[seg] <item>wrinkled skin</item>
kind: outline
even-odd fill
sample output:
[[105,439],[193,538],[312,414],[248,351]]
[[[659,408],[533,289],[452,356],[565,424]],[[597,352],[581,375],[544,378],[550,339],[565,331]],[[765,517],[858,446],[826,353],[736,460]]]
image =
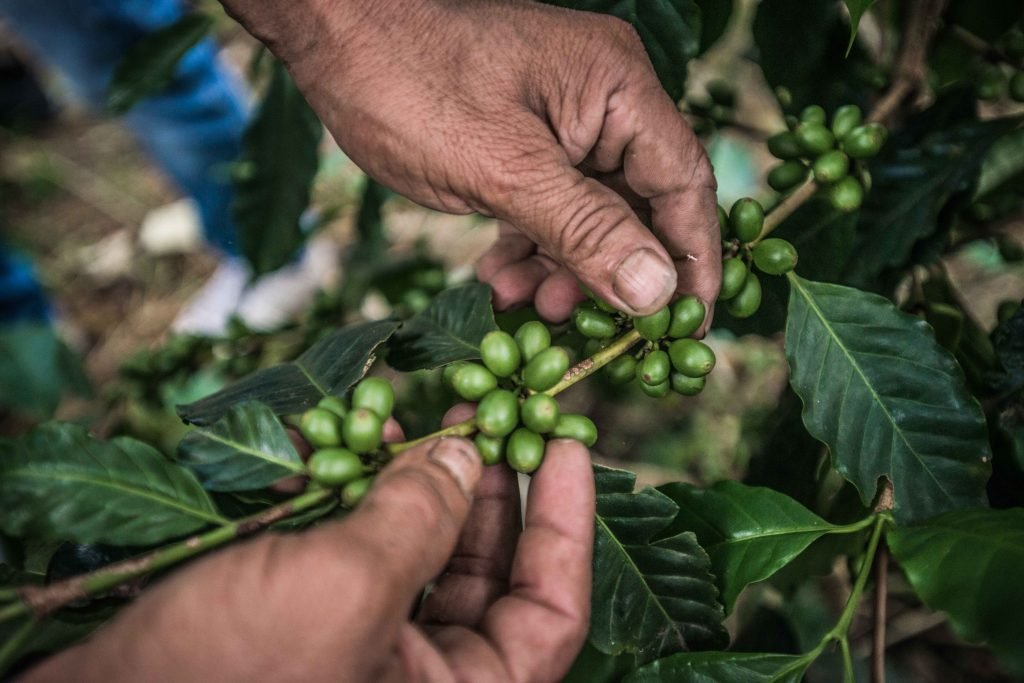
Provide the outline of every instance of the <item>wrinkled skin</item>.
[[[473,444],[463,439],[436,440],[404,454],[383,472],[359,508],[341,522],[328,523],[302,534],[266,535],[213,554],[156,585],[89,640],[47,660],[28,673],[23,681],[134,681],[301,682],[456,681],[491,682],[557,681],[565,674],[586,636],[588,626],[594,494],[588,451],[578,442],[550,441],[545,462],[532,480],[524,529],[520,530],[520,498],[515,474],[504,465],[483,470]],[[446,425],[471,417],[474,407],[463,404],[449,411]],[[425,585],[436,583],[413,618],[408,617]],[[391,441],[402,437],[394,422],[387,428]]]
[[696,293],[711,310],[718,292],[720,261],[714,178],[703,148],[660,86],[636,32],[619,19],[518,1],[377,0],[360,4],[308,0],[300,12],[279,2],[225,1],[230,11],[277,52],[342,148],[371,176],[425,206],[453,213],[478,212],[501,219],[501,238],[479,264],[479,277],[495,287],[497,306],[506,307],[535,299],[538,310],[550,320],[564,320],[581,296],[576,279],[622,311],[647,314],[666,304],[677,293]]

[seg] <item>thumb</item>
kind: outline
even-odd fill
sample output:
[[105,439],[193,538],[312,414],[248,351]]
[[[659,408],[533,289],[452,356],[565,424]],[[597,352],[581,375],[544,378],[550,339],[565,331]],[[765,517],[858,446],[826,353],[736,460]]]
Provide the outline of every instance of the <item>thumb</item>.
[[557,170],[557,179],[543,184],[544,193],[529,195],[530,204],[510,207],[511,215],[501,217],[516,225],[566,267],[596,294],[613,306],[629,314],[650,314],[668,303],[676,290],[677,273],[671,257],[652,232],[645,227],[622,197],[596,180],[585,176],[566,162]]
[[397,591],[409,600],[442,570],[453,552],[468,515],[473,494],[482,473],[481,459],[469,440],[449,437],[430,441],[397,457],[379,476],[361,504],[344,522],[350,531],[358,530],[366,549],[382,561],[379,570]]

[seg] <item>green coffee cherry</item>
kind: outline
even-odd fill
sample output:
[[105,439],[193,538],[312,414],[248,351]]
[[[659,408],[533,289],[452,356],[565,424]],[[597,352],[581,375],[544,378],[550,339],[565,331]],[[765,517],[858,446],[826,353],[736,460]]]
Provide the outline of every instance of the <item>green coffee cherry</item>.
[[841,106],[837,109],[833,116],[832,127],[832,131],[836,139],[841,139],[852,130],[862,124],[862,113],[860,108],[855,105],[850,104]]
[[447,386],[454,389],[453,381],[454,375],[458,370],[461,367],[467,363],[459,361],[449,364],[444,367],[442,374],[442,382]]
[[307,411],[302,415],[299,428],[302,435],[315,449],[340,446],[342,441],[341,419],[334,413],[324,408],[316,407]]
[[534,394],[527,398],[521,406],[521,416],[523,424],[532,431],[541,434],[546,434],[554,430],[560,417],[560,407],[555,399],[545,394]]
[[544,456],[545,442],[541,436],[525,428],[519,428],[509,437],[506,447],[506,460],[512,469],[519,472],[528,474],[537,470],[541,464]]
[[523,363],[528,363],[540,352],[550,347],[551,343],[551,334],[545,325],[538,321],[529,321],[518,328],[514,337],[520,349]]
[[667,336],[674,339],[678,338],[689,337],[699,329],[706,316],[706,308],[700,299],[692,295],[686,295],[670,305],[671,321],[667,332]]
[[528,389],[537,392],[546,391],[558,383],[568,369],[570,364],[567,352],[562,347],[549,347],[536,355],[526,366],[522,372],[523,382]]
[[872,157],[878,154],[884,144],[886,137],[886,129],[878,123],[872,123],[867,125],[857,126],[842,139],[842,145],[844,150],[851,159],[863,159]]
[[478,404],[475,417],[477,427],[481,433],[491,437],[503,437],[509,434],[518,426],[520,417],[520,407],[519,402],[515,395],[510,391],[502,389],[495,389],[486,395]]
[[382,441],[383,421],[374,411],[364,408],[351,410],[343,420],[342,429],[345,445],[351,450],[358,454],[367,454],[376,451],[380,446]]
[[730,224],[732,231],[741,242],[750,242],[759,236],[763,227],[764,217],[764,211],[760,203],[750,197],[741,199],[734,203],[730,212]]
[[849,159],[845,153],[839,150],[832,150],[820,156],[813,164],[813,173],[816,181],[823,184],[830,184],[838,181],[845,177],[849,170]]
[[581,334],[592,339],[604,339],[614,336],[617,330],[614,319],[607,313],[584,306],[580,306],[575,309],[573,317],[575,325]]
[[382,378],[372,377],[362,380],[354,389],[352,397],[352,409],[364,408],[373,411],[383,420],[391,415],[395,400],[395,395],[391,384]]
[[843,212],[851,212],[859,208],[863,200],[864,192],[862,187],[857,179],[852,176],[848,176],[829,188],[828,189],[828,197],[835,208]]
[[717,205],[717,211],[718,217],[721,237],[723,241],[729,238],[729,229],[728,216],[724,208],[720,205]]
[[605,366],[604,371],[606,375],[613,384],[624,384],[632,380],[635,376],[637,361],[631,356],[625,354],[614,359]]
[[982,68],[977,80],[976,89],[977,98],[988,101],[996,101],[1002,98],[1005,92],[1006,86],[1006,79],[1002,70],[998,65],[992,64],[986,64]]
[[612,341],[609,339],[588,339],[584,345],[583,350],[583,356],[588,357],[592,356],[608,346]]
[[826,121],[826,113],[822,107],[818,105],[808,105],[800,112],[800,121],[804,123],[812,123],[822,125],[824,125]]
[[735,90],[731,84],[721,79],[712,79],[706,83],[705,87],[710,97],[715,103],[729,107],[733,106],[735,99]]
[[639,316],[634,319],[634,326],[643,338],[649,341],[656,341],[662,338],[666,333],[669,327],[671,319],[671,314],[668,307],[664,307],[654,313],[646,316]]
[[797,159],[802,156],[802,151],[794,133],[790,131],[782,131],[768,138],[767,145],[770,153],[777,158],[784,160],[788,160]]
[[808,156],[817,157],[832,149],[835,145],[835,138],[831,131],[822,123],[814,122],[802,122],[797,128],[795,132],[799,146]]
[[671,369],[671,363],[668,354],[664,351],[659,349],[651,352],[637,365],[637,377],[643,384],[652,385],[657,385],[666,381],[670,375]]
[[693,378],[679,372],[673,372],[670,377],[670,385],[672,390],[679,394],[686,396],[693,396],[699,394],[704,388],[706,384],[706,377]]
[[308,462],[308,468],[311,476],[314,481],[326,487],[337,487],[361,477],[363,473],[363,464],[356,454],[344,448],[328,448],[314,452]]
[[714,367],[716,359],[713,350],[701,341],[690,339],[682,339],[671,342],[668,353],[671,360],[671,365],[679,372],[689,377],[697,378],[707,375]]
[[731,299],[739,293],[743,287],[748,274],[748,269],[746,264],[740,257],[732,257],[724,260],[722,264],[722,283],[719,298],[723,300]]
[[562,414],[555,428],[551,434],[551,438],[564,438],[573,439],[580,442],[589,448],[596,443],[598,436],[596,425],[588,417],[578,414]]
[[509,377],[519,369],[521,362],[521,351],[514,338],[505,331],[495,330],[486,334],[482,340],[480,346],[481,357],[485,366],[497,377]]
[[795,160],[789,160],[775,166],[768,172],[767,181],[770,187],[778,192],[785,192],[804,182],[808,175],[808,169],[802,162]]
[[325,409],[342,418],[348,413],[348,407],[342,398],[335,396],[326,396],[318,402],[317,407]]
[[491,437],[479,432],[474,439],[475,445],[481,457],[483,464],[487,466],[499,464],[504,458],[505,440],[503,437]]
[[1009,84],[1009,94],[1012,99],[1017,102],[1024,102],[1024,71],[1017,71],[1011,78]]
[[662,398],[668,395],[670,388],[670,384],[667,380],[659,384],[651,385],[641,382],[639,384],[640,389],[647,395],[653,398]]
[[780,238],[767,238],[756,245],[753,251],[753,259],[755,266],[763,272],[772,275],[782,275],[792,270],[796,265],[798,258],[797,251],[790,242]]
[[737,295],[727,302],[726,307],[728,312],[735,317],[740,318],[747,318],[754,314],[760,306],[762,298],[762,289],[760,281],[754,273],[749,273],[742,289]]
[[364,477],[350,482],[343,487],[340,497],[343,506],[347,508],[354,508],[363,498],[374,482],[374,477]]
[[791,91],[786,86],[776,86],[774,89],[774,94],[780,106],[784,110],[788,110],[793,104],[793,99]]
[[474,363],[465,363],[455,370],[451,379],[453,389],[463,398],[470,401],[478,401],[497,387],[497,379],[491,371],[481,365]]

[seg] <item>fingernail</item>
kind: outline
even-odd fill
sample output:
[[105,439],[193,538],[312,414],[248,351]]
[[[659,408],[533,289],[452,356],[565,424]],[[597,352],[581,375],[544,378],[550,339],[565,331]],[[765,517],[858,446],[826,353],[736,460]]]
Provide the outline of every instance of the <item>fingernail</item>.
[[479,457],[464,439],[446,437],[439,440],[428,454],[427,458],[447,470],[467,499],[472,499],[474,490],[482,472],[482,465]]
[[650,249],[642,248],[632,253],[620,263],[613,285],[613,290],[620,299],[635,312],[648,311],[657,302],[667,302],[676,287],[676,274],[672,265]]

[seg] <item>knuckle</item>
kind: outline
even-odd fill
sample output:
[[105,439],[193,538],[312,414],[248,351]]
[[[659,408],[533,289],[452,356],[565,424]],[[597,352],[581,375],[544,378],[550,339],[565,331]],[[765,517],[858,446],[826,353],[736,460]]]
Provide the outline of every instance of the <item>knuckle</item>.
[[586,192],[572,201],[573,207],[570,211],[560,230],[556,231],[554,238],[556,252],[571,258],[578,263],[586,263],[607,252],[608,242],[617,230],[626,225],[630,219],[628,210],[618,204],[611,198],[597,192]]
[[454,515],[448,496],[448,490],[453,489],[452,496],[457,487],[454,481],[446,481],[447,474],[442,474],[443,470],[439,467],[430,469],[410,467],[394,474],[387,487],[388,504],[402,508],[407,519],[415,520],[418,528],[433,529],[447,533],[454,533]]

